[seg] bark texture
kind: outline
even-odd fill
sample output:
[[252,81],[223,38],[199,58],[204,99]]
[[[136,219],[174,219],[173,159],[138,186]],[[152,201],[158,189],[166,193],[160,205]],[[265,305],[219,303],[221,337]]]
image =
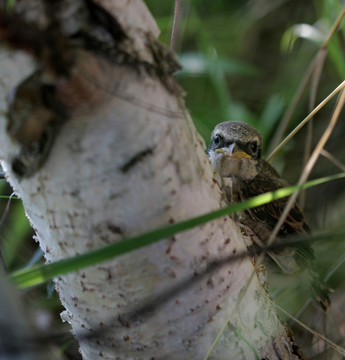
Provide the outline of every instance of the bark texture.
[[[173,56],[157,43],[158,30],[142,0],[98,1],[62,1],[64,6],[60,13],[55,11],[55,20],[63,23],[56,35],[59,44],[42,42],[44,47],[66,46],[63,59],[58,61],[45,52],[25,47],[21,41],[5,38],[10,45],[23,49],[42,61],[43,71],[37,75],[40,89],[48,84],[54,88],[54,98],[67,112],[58,111],[36,102],[32,112],[22,115],[24,123],[40,114],[41,124],[36,127],[31,140],[19,136],[20,131],[8,131],[8,117],[1,116],[0,155],[10,183],[23,201],[26,211],[47,261],[51,262],[85,252],[158,227],[209,212],[224,205],[222,192],[205,153],[205,146],[186,111],[178,88],[170,74],[176,67]],[[249,258],[225,264],[204,276],[199,276],[211,261],[224,259],[246,248],[238,226],[229,218],[223,218],[113,260],[55,279],[58,293],[65,308],[62,319],[69,322],[79,342],[83,359],[203,359],[230,314],[232,315],[210,357],[214,359],[294,359],[292,344],[277,316],[269,299],[255,277],[239,305],[234,309],[254,267]],[[4,89],[8,91],[34,70],[32,63],[24,54],[3,49],[0,70]],[[16,1],[17,12],[25,22],[37,24],[37,34],[52,25],[49,15],[40,1]],[[37,163],[33,146],[42,145],[42,128],[52,132],[52,144],[43,158]],[[19,174],[13,164],[20,154],[25,173]],[[8,104],[3,96],[1,100],[2,115],[8,113]],[[36,169],[28,173],[24,164],[35,164]],[[169,292],[185,282],[189,283],[177,291]],[[75,46],[76,33],[84,35]],[[14,115],[18,114],[18,107],[12,107]],[[18,90],[12,97],[21,97]],[[31,99],[25,98],[24,104],[30,103]]]

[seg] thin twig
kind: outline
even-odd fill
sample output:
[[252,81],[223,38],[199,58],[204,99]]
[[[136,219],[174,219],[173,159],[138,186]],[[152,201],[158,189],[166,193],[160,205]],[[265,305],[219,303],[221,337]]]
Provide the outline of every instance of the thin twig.
[[324,157],[328,159],[330,161],[336,166],[343,171],[345,171],[345,164],[344,164],[336,158],[330,153],[327,151],[328,150],[322,149],[320,154]]
[[331,30],[328,35],[323,45],[323,47],[327,47],[328,46],[330,41],[338,29],[339,26],[341,22],[345,15],[345,7],[344,7],[336,20],[333,25]]
[[[325,130],[314,150],[303,171],[298,182],[298,186],[304,184],[308,178],[322,150],[326,144],[333,131],[336,124],[338,120],[345,103],[345,89],[343,89],[339,96],[338,100],[335,106],[334,111],[331,117],[329,124]],[[299,192],[300,191],[296,191],[293,195],[291,195],[275,227],[271,233],[267,243],[269,245],[273,243],[280,229],[287,217],[298,196]]]
[[[322,71],[325,61],[327,53],[327,48],[321,48],[317,55],[315,67],[313,73],[310,93],[309,100],[309,113],[313,110],[316,104],[316,97],[320,79]],[[308,122],[307,128],[307,132],[305,142],[305,147],[303,157],[303,168],[307,162],[311,152],[312,144],[313,119],[313,118]],[[304,207],[305,195],[305,191],[301,191],[300,199],[299,201],[302,208]]]
[[324,341],[332,348],[336,351],[343,356],[345,356],[345,349],[336,344],[321,334],[314,330],[309,327],[290,314],[278,305],[276,303],[275,305],[280,311],[293,320],[298,324],[305,329],[310,333],[316,337]]
[[290,132],[288,136],[280,143],[278,147],[276,147],[272,153],[270,153],[266,160],[269,162],[281,149],[282,147],[286,145],[286,144],[308,121],[324,106],[339,92],[345,87],[345,79],[338,87],[321,102],[319,104],[305,119],[296,126],[294,130]]
[[329,270],[327,274],[324,279],[325,282],[327,282],[332,275],[344,264],[345,260],[345,254],[342,254],[338,259],[337,261],[332,263],[332,266]]
[[333,25],[326,39],[320,48],[319,51],[314,58],[311,63],[297,90],[296,94],[287,110],[284,115],[282,120],[278,128],[275,133],[268,152],[271,152],[270,156],[267,159],[269,162],[278,151],[272,150],[276,147],[282,148],[278,143],[282,137],[298,105],[316,67],[318,63],[319,52],[325,52],[330,41],[338,29],[341,22],[345,15],[345,6]]
[[[6,205],[4,212],[0,220],[0,228],[2,227],[4,222],[6,219],[9,212],[11,202],[12,198],[14,195],[14,193],[12,193],[9,198]],[[2,241],[0,241],[0,263],[3,270],[4,274],[8,274],[8,270],[6,265],[2,250]]]
[[[315,66],[317,58],[317,55],[316,55],[309,66],[300,84],[299,85],[295,95],[291,102],[290,106],[286,110],[280,123],[275,133],[268,149],[268,153],[272,153],[275,148],[279,145],[279,142],[283,135],[303,95],[312,76]],[[272,157],[268,157],[266,161],[270,161]]]
[[171,36],[170,47],[171,50],[175,50],[176,46],[177,37],[178,31],[179,21],[181,2],[181,0],[175,0],[174,12],[173,25]]

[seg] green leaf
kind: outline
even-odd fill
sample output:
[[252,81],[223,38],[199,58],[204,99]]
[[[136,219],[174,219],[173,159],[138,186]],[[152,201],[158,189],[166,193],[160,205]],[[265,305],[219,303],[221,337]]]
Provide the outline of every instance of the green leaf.
[[7,10],[12,10],[13,6],[14,7],[16,0],[8,0],[7,3]]
[[303,38],[315,43],[320,46],[322,45],[326,38],[326,34],[322,32],[315,26],[307,24],[296,24],[289,28],[284,34],[281,41],[281,45],[282,51],[287,52],[291,51],[295,43],[298,38]]
[[180,76],[185,75],[194,76],[204,74],[211,74],[215,71],[220,71],[226,74],[239,74],[252,76],[257,74],[258,70],[253,66],[249,64],[233,59],[216,56],[210,56],[200,53],[184,53],[179,56],[179,60],[182,66],[182,70],[176,74]]
[[70,258],[65,259],[46,265],[38,265],[13,272],[9,278],[20,288],[25,288],[40,284],[54,277],[74,271],[79,270],[116,257],[159,241],[208,222],[243,210],[259,206],[290,195],[296,191],[318,185],[336,179],[345,178],[345,173],[340,173],[335,175],[317,179],[308,182],[301,186],[294,186],[283,188],[273,192],[263,194],[255,197],[249,200],[233,204],[227,207],[187,220],[148,232],[144,234],[123,240],[113,244]]

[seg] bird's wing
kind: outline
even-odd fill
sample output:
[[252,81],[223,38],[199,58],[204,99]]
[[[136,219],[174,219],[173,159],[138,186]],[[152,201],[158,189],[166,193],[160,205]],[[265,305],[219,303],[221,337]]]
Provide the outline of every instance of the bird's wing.
[[[262,160],[259,163],[259,174],[252,180],[242,182],[241,190],[243,197],[248,199],[261,194],[274,191],[284,187],[288,186],[288,183],[280,177],[273,167],[271,167],[266,161]],[[269,203],[251,210],[251,214],[256,220],[265,222],[267,225],[273,229],[278,220],[281,216],[284,210],[288,200],[288,198],[283,198]],[[296,202],[295,202],[288,215],[280,231],[280,235],[299,234],[309,233],[310,231],[300,208]]]
[[[265,171],[261,171],[259,175],[254,180],[241,182],[241,199],[248,199],[264,193],[274,191],[280,188],[287,186],[287,183],[282,179],[279,176],[269,164],[265,163]],[[288,200],[288,198],[283,198],[255,208],[245,211],[251,217],[253,221],[252,223],[258,222],[265,226],[267,230],[272,231],[280,218],[284,210]],[[306,234],[310,232],[309,226],[307,224],[299,205],[295,202],[277,235],[280,240],[289,236]],[[313,250],[309,244],[304,243],[296,245],[293,248],[294,252],[301,261],[310,260],[314,258]],[[268,239],[263,239],[258,233],[257,235],[263,242],[267,242]],[[278,255],[278,250],[274,252]],[[256,229],[251,229],[255,232]]]

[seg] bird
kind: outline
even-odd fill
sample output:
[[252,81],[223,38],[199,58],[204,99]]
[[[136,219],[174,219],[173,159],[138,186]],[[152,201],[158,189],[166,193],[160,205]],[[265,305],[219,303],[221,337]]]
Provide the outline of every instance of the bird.
[[[263,136],[257,129],[247,123],[236,121],[227,121],[216,125],[211,135],[211,139],[208,149],[208,156],[215,172],[219,173],[222,179],[222,188],[225,199],[229,202],[235,202],[247,200],[261,194],[274,191],[289,185],[269,163],[262,158]],[[290,276],[295,274],[306,277],[314,297],[325,312],[330,305],[329,290],[320,280],[319,276],[315,270],[314,262],[315,258],[313,249],[309,243],[295,243],[293,245],[278,247],[268,251],[264,265],[267,271],[269,279],[272,272]],[[237,219],[250,239],[249,246],[265,246],[287,203],[288,198],[282,198],[257,207],[246,210],[237,215]],[[291,236],[306,235],[311,232],[302,211],[297,202],[295,202],[276,236],[280,243]]]

